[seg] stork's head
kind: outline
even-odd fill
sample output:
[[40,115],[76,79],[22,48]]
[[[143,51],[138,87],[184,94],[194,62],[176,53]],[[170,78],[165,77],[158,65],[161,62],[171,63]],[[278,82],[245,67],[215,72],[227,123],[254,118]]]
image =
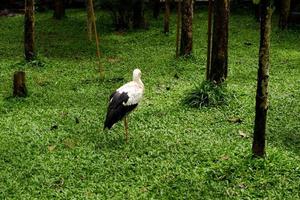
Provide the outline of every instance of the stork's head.
[[137,80],[141,79],[141,76],[142,74],[140,69],[135,69],[133,72],[133,80]]

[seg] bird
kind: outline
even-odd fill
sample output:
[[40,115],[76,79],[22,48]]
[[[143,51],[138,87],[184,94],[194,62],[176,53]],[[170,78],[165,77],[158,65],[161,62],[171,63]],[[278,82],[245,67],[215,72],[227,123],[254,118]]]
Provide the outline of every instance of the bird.
[[123,119],[124,119],[125,138],[126,144],[128,141],[128,114],[132,112],[138,105],[142,99],[143,98],[144,90],[144,85],[141,79],[141,77],[142,73],[140,69],[135,69],[134,68],[132,77],[133,75],[132,81],[129,82],[120,87],[116,90],[110,95],[109,102],[107,110],[106,117],[104,124],[104,131],[107,127],[107,129],[111,129],[114,124]]

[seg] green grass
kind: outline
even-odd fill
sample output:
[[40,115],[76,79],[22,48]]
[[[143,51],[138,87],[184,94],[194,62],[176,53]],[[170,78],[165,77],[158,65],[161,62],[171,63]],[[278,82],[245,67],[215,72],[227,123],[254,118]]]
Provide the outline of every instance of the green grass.
[[[230,25],[229,52],[229,75],[226,88],[234,94],[227,106],[193,109],[181,104],[185,94],[204,80],[206,58],[206,13],[202,11],[195,13],[194,26],[194,56],[189,59],[174,60],[175,30],[175,18],[173,14],[170,36],[162,35],[162,18],[158,21],[150,20],[150,30],[117,34],[110,26],[110,16],[106,13],[98,12],[98,27],[101,37],[102,64],[106,69],[106,77],[105,81],[100,81],[94,44],[87,41],[85,29],[86,18],[83,10],[67,10],[68,18],[58,22],[51,19],[52,13],[36,14],[36,39],[38,56],[41,63],[31,66],[22,64],[23,56],[22,34],[23,16],[0,18],[0,192],[0,199],[51,199],[55,198],[68,199],[300,199],[300,117],[300,48],[299,30],[293,29],[281,33],[277,28],[275,19],[272,35],[270,81],[270,107],[268,115],[267,159],[251,159],[251,148],[254,114],[259,36],[259,26],[250,13],[232,13]],[[124,143],[124,133],[122,123],[117,124],[112,131],[102,132],[108,98],[111,92],[122,84],[130,80],[132,70],[138,66],[142,71],[145,88],[145,96],[139,108],[129,118],[130,138],[128,145]],[[29,97],[24,99],[12,99],[12,73],[21,68],[26,70]],[[230,122],[232,118],[239,118],[241,123]],[[244,45],[245,41],[252,45]]]
[[227,105],[230,100],[234,99],[235,95],[228,92],[226,88],[226,84],[223,84],[217,85],[209,81],[204,80],[201,84],[197,85],[190,91],[189,91],[183,99],[183,104],[185,104],[193,108],[197,108],[208,107],[212,106],[213,107],[218,106]]

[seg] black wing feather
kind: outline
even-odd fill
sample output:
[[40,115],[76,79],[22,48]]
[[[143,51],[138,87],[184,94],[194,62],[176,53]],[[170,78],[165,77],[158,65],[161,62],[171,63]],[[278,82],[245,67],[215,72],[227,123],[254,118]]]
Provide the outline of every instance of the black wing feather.
[[122,93],[120,93],[116,91],[110,96],[110,100],[107,111],[106,119],[104,125],[104,129],[106,128],[110,129],[113,125],[114,124],[119,121],[122,120],[123,117],[134,109],[137,105],[137,104],[126,106],[122,104],[127,102],[129,98],[128,94],[124,92]]

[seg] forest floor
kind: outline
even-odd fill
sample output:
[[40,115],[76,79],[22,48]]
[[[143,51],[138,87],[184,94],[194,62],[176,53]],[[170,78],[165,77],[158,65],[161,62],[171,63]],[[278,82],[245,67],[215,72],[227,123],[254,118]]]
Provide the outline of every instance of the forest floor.
[[[232,13],[230,20],[229,57],[229,76],[227,82],[227,87],[231,94],[229,103],[223,106],[194,109],[182,104],[182,100],[188,92],[204,80],[206,60],[207,16],[205,11],[197,11],[194,16],[194,53],[192,57],[178,60],[174,59],[175,49],[175,15],[172,16],[171,31],[167,36],[162,33],[162,15],[157,21],[149,18],[150,28],[145,31],[132,31],[121,33],[113,31],[110,17],[107,13],[97,12],[102,57],[101,62],[105,68],[106,76],[104,81],[100,81],[94,43],[88,42],[85,29],[86,19],[84,10],[68,10],[66,19],[59,21],[52,20],[52,13],[36,14],[36,49],[38,53],[38,60],[26,65],[23,60],[23,16],[5,17],[0,18],[0,189],[0,199],[50,199],[54,198],[75,199],[95,198],[102,199],[257,199],[300,199],[300,68],[300,31],[295,29],[281,32],[277,28],[275,19],[272,35],[270,81],[270,106],[268,114],[267,147],[267,155],[265,159],[252,159],[251,150],[254,116],[259,37],[259,25],[250,13]],[[115,89],[132,78],[132,70],[137,67],[143,72],[142,79],[145,85],[145,93],[143,101],[137,110],[129,116],[130,139],[128,145],[124,141],[123,123],[119,123],[110,131],[103,131],[103,124],[109,96]],[[20,68],[26,71],[29,96],[25,98],[12,98],[12,74]]]

